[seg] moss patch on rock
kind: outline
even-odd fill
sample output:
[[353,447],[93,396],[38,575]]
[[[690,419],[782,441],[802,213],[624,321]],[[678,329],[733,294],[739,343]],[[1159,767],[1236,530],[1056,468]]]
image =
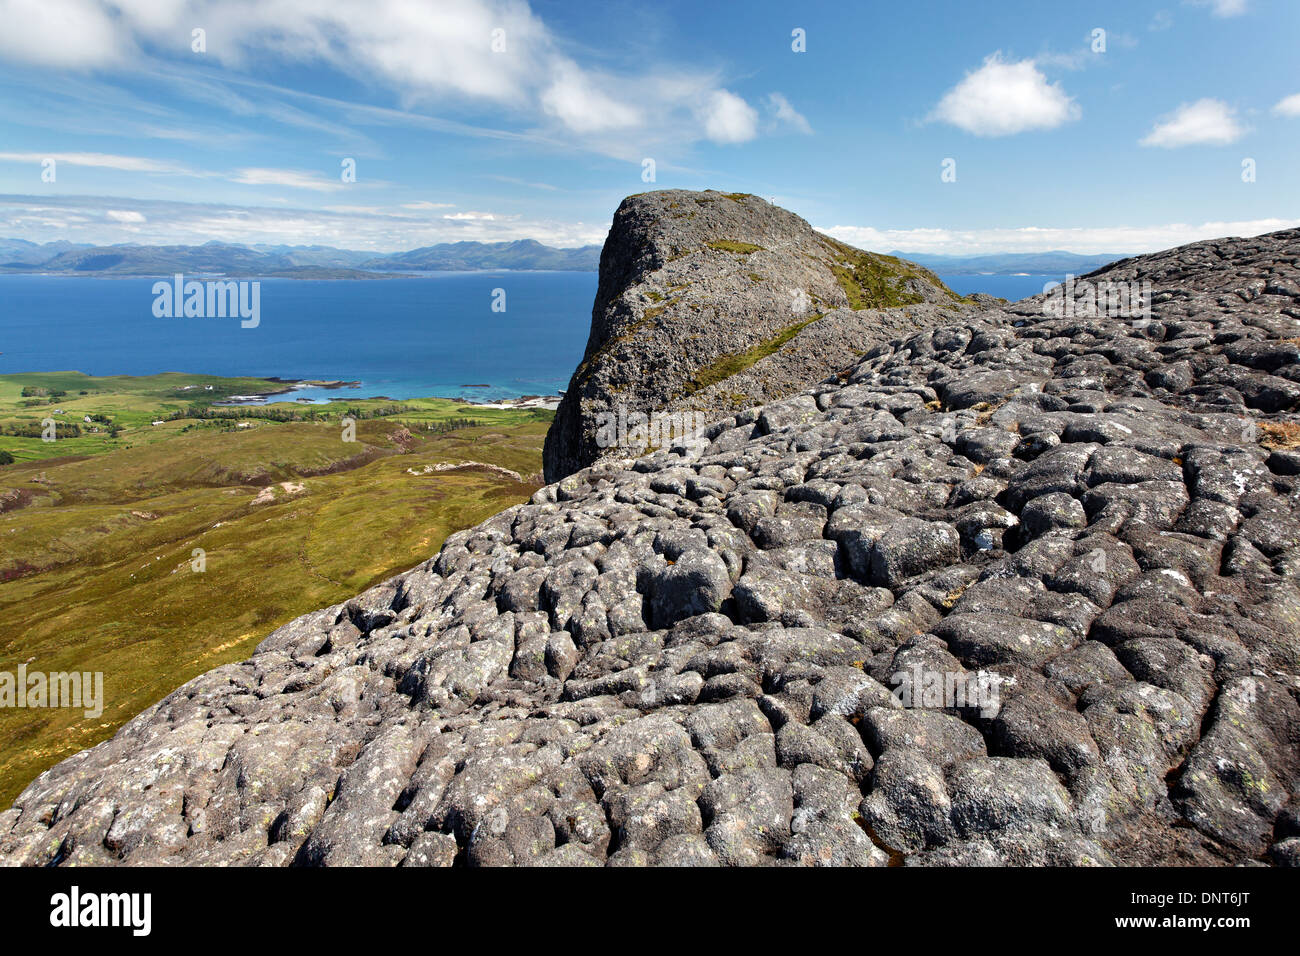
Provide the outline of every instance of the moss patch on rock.
[[736,240],[725,239],[712,241],[707,243],[708,248],[718,251],[746,255],[763,250],[763,246]]
[[867,252],[826,237],[826,245],[833,257],[830,267],[854,311],[921,304],[926,298],[908,285],[914,282],[923,282],[940,290],[955,303],[968,301],[951,290],[932,271],[893,256]]
[[698,370],[691,381],[687,383],[684,395],[689,396],[744,371],[763,359],[779,350],[805,328],[822,318],[822,314],[817,314],[805,320],[788,326],[773,336],[745,351],[723,357]]

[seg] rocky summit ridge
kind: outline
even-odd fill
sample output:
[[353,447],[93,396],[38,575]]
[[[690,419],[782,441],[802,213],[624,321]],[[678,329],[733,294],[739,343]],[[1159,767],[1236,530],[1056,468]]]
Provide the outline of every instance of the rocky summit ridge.
[[[40,775],[0,817],[0,861],[12,864],[931,864],[1300,864],[1300,285],[1300,231],[1216,241],[1123,261],[1088,279],[1151,284],[1150,314],[1106,317],[1050,308],[1044,299],[936,309],[933,324],[876,344],[847,368],[781,400],[718,417],[698,443],[663,448],[629,462],[603,458],[446,543],[437,557],[348,601],[280,627],[250,659],[198,676],[101,743]],[[619,275],[638,276],[665,251],[606,245],[597,314],[618,300]],[[836,289],[809,265],[800,282],[834,308]],[[992,688],[997,699],[951,698],[952,688]],[[919,675],[915,695],[897,694],[901,675]],[[645,305],[610,306],[635,323]],[[765,206],[775,236],[789,217]]]
[[617,209],[602,254],[588,345],[560,405],[544,451],[544,476],[552,483],[601,459],[652,450],[655,443],[609,445],[601,436],[601,415],[638,413],[650,417],[691,410],[707,421],[789,395],[853,364],[876,343],[944,320],[944,316],[969,305],[926,268],[899,258],[864,252],[815,231],[805,220],[752,194],[663,190],[630,196]]

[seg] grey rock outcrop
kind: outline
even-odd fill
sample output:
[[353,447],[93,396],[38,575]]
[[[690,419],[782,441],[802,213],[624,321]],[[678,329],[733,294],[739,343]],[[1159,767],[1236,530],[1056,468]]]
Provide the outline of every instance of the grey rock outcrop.
[[[1252,239],[1203,243],[1119,264],[1093,279],[1150,280],[1156,293],[1149,317],[1045,315],[1043,298],[973,311],[876,347],[851,370],[783,401],[729,416],[707,428],[707,448],[662,450],[631,463],[598,462],[447,542],[437,557],[347,602],[300,618],[269,636],[250,659],[199,676],[129,723],[112,739],[41,774],[0,817],[0,861],[11,864],[743,865],[1300,863],[1300,416],[1300,230]],[[940,677],[904,697],[894,687],[905,673]]]
[[618,207],[602,255],[590,335],[582,363],[574,373],[545,444],[545,479],[554,482],[605,457],[629,458],[671,442],[635,439],[612,444],[599,433],[605,413],[652,416],[697,410],[709,421],[792,394],[853,365],[874,345],[938,321],[967,305],[931,272],[905,260],[863,252],[816,232],[801,217],[750,194],[664,190],[631,196]]

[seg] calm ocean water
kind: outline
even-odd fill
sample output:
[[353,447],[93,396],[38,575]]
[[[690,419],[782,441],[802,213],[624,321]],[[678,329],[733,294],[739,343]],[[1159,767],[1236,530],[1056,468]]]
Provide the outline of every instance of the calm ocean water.
[[[238,318],[154,318],[153,278],[0,276],[0,373],[75,369],[92,375],[145,374],[174,371],[233,376],[275,376],[298,379],[362,381],[362,390],[303,389],[292,394],[302,398],[459,396],[480,400],[553,393],[565,387],[585,348],[597,279],[596,273],[477,273],[379,280],[261,279],[259,326],[243,329]],[[505,312],[491,310],[495,289],[505,289]]]
[[[260,326],[244,330],[237,318],[155,318],[153,279],[32,276],[0,276],[0,373],[77,370],[93,375],[144,374],[174,371],[232,376],[276,376],[293,379],[360,380],[361,390],[301,389],[292,396],[319,399],[382,395],[397,399],[425,396],[463,397],[484,400],[557,392],[565,387],[585,348],[597,279],[595,272],[446,273],[387,280],[261,280]],[[1014,299],[1039,292],[1054,276],[943,276],[962,295],[978,290]],[[491,310],[495,289],[505,289],[506,311]]]
[[981,292],[1015,301],[1023,298],[1042,293],[1046,284],[1064,282],[1065,274],[1059,275],[941,275],[942,280],[952,289],[962,295]]

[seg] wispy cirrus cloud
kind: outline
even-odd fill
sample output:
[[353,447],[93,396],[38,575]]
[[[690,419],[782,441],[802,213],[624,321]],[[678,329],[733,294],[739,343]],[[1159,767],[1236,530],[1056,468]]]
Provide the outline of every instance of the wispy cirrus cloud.
[[1032,130],[1056,128],[1081,117],[1080,106],[1056,83],[1049,82],[1034,60],[1007,61],[999,51],[992,54],[981,65],[945,94],[929,116],[929,120],[947,123],[978,136],[999,137]]
[[779,127],[788,128],[806,135],[811,135],[813,131],[808,121],[800,112],[796,110],[785,96],[778,92],[772,92],[766,97],[764,102],[775,123]]
[[55,152],[47,153],[25,152],[0,152],[0,162],[8,162],[42,164],[48,158],[67,165],[128,171],[194,176],[204,176],[209,175],[184,164],[145,157],[88,152]]
[[239,184],[260,186],[268,185],[327,192],[332,192],[345,188],[345,184],[340,180],[331,180],[317,172],[300,170],[265,168],[247,168],[238,170],[231,180]]
[[531,189],[553,192],[558,191],[559,187],[549,183],[544,182],[530,181],[518,177],[496,174],[486,174],[485,178],[513,185],[525,187]]
[[0,152],[0,162],[27,163],[39,165],[52,158],[58,164],[141,173],[152,173],[208,179],[224,179],[236,184],[258,186],[275,186],[326,192],[333,192],[346,187],[340,179],[331,179],[318,171],[253,167],[243,168],[230,172],[200,170],[183,163],[137,156],[83,152],[56,152],[47,154],[31,152]]

